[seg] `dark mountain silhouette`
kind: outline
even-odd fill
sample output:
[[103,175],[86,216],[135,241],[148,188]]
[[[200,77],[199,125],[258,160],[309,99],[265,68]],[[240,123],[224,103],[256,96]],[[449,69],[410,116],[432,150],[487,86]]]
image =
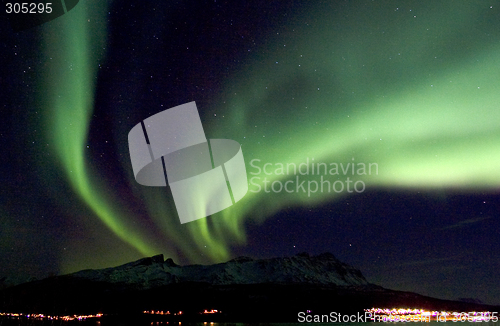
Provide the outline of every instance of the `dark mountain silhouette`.
[[367,282],[360,271],[338,260],[330,253],[313,256],[304,253],[292,257],[255,260],[247,257],[240,257],[221,264],[179,266],[170,259],[164,260],[163,255],[154,256],[116,267],[97,270],[85,270],[75,273],[22,284],[0,291],[0,310],[14,312],[55,314],[59,315],[97,313],[140,316],[143,311],[183,311],[182,318],[197,320],[200,311],[215,309],[223,312],[216,317],[226,321],[297,321],[297,315],[300,311],[355,313],[371,307],[410,307],[437,310],[471,311],[475,310],[496,311],[500,308],[477,303],[441,300],[409,292],[389,290]]

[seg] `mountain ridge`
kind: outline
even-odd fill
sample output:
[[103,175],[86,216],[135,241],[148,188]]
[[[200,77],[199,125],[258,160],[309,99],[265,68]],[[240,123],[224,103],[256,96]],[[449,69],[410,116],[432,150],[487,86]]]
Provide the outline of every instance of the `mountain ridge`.
[[0,311],[61,315],[102,313],[129,316],[133,314],[143,319],[143,311],[184,311],[184,320],[198,320],[200,311],[214,309],[224,312],[217,321],[263,321],[290,322],[297,321],[297,313],[301,311],[356,313],[374,307],[407,307],[440,311],[499,311],[500,307],[471,302],[463,302],[437,299],[410,292],[390,290],[368,282],[359,270],[338,260],[332,253],[326,253],[315,256],[302,253],[291,257],[258,259],[241,256],[220,264],[179,266],[170,258],[165,260],[163,255],[143,258],[136,261],[109,268],[84,270],[74,273],[22,284],[0,291]]
[[331,253],[325,253],[315,256],[309,256],[306,252],[291,257],[260,259],[255,259],[248,257],[237,257],[226,262],[210,265],[187,265],[183,266],[177,265],[170,257],[165,261],[162,254],[137,260],[137,261],[110,268],[84,270],[66,275],[68,276],[102,282],[118,283],[134,285],[136,288],[149,289],[153,287],[185,282],[202,282],[215,285],[256,284],[263,283],[286,284],[315,284],[345,286],[360,285],[369,285],[360,271],[351,266],[340,261]]

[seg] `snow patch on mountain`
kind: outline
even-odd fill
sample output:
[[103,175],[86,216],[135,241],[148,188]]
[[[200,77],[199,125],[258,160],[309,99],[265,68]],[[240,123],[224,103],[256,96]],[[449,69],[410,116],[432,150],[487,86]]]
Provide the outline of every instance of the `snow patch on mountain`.
[[172,259],[163,260],[163,254],[143,259],[116,267],[97,270],[84,270],[70,275],[74,277],[95,281],[126,285],[138,288],[145,289],[177,283],[190,282],[200,282],[218,285],[262,284],[266,283],[281,284],[308,284],[346,286],[356,286],[369,284],[360,271],[338,260],[331,253],[326,253],[316,256],[310,256],[306,254],[301,254],[291,257],[282,258],[260,259],[255,260],[247,257],[239,257],[224,263],[209,265],[194,265],[180,266],[174,263]]

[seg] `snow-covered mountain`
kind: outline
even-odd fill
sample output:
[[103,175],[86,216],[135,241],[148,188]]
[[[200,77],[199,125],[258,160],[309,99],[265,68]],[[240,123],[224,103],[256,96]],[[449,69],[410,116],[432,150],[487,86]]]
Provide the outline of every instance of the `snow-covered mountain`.
[[163,255],[146,258],[116,267],[96,270],[84,270],[68,276],[94,281],[126,285],[139,289],[148,289],[160,286],[186,282],[201,282],[213,285],[260,284],[266,283],[281,284],[305,284],[350,286],[369,285],[360,271],[338,260],[331,253],[326,253],[316,256],[310,256],[304,253],[292,257],[255,260],[247,257],[240,257],[227,262],[213,265],[194,265],[180,266],[174,263],[172,259],[164,260]]
[[57,276],[18,285],[0,291],[0,311],[63,315],[72,314],[93,314],[100,312],[116,316],[136,316],[143,321],[145,311],[183,311],[182,318],[187,321],[205,321],[198,312],[213,309],[224,312],[218,321],[253,322],[269,321],[282,322],[296,322],[299,311],[356,313],[372,307],[415,307],[432,310],[477,311],[498,311],[499,308],[480,304],[442,300],[408,292],[389,290],[367,282],[359,270],[339,261],[332,254],[327,253],[316,256],[301,254],[292,257],[265,259],[237,258],[227,262],[213,265],[197,265],[179,266],[170,259],[165,260],[162,254],[116,267],[96,270],[86,270],[67,275]]

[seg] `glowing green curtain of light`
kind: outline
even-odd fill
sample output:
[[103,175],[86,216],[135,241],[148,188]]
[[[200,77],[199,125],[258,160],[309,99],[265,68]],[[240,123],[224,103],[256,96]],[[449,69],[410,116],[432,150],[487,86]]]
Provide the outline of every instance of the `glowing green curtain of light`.
[[[306,161],[348,163],[378,163],[378,174],[355,176],[356,180],[364,181],[368,190],[379,188],[407,188],[428,191],[443,189],[466,191],[498,191],[500,182],[500,50],[496,25],[482,23],[498,14],[498,8],[475,0],[462,7],[449,8],[445,3],[403,5],[399,3],[353,2],[348,15],[335,10],[333,2],[321,4],[297,18],[298,23],[276,28],[276,34],[264,49],[254,49],[244,68],[228,79],[222,98],[214,109],[218,116],[206,130],[209,137],[234,139],[241,142],[249,179],[262,187],[265,176],[269,182],[293,180],[296,176],[266,175],[250,165],[251,160],[260,159],[259,167],[266,163],[301,163]],[[284,207],[316,204],[355,194],[328,192],[317,192],[310,195],[306,192],[252,192],[257,186],[250,185],[248,195],[237,204],[213,217],[211,229],[205,221],[194,222],[189,231],[201,243],[214,243],[222,247],[232,237],[242,242],[245,238],[244,221],[251,220],[262,221]],[[299,176],[304,182],[319,180],[319,176]],[[328,181],[344,180],[345,176],[327,176]]]
[[[316,4],[270,35],[225,82],[220,98],[213,101],[217,116],[203,125],[208,138],[232,139],[241,142],[249,179],[262,186],[264,176],[269,182],[290,180],[290,176],[257,174],[249,162],[259,158],[262,163],[301,163],[314,158],[315,162],[362,163],[378,163],[378,174],[359,176],[370,190],[377,187],[431,190],[441,188],[469,191],[498,189],[500,182],[500,153],[498,149],[500,138],[500,52],[496,11],[474,0],[451,8],[447,2],[429,4],[415,3],[417,7],[396,9],[395,2],[349,2],[348,15],[330,2]],[[82,2],[55,25],[50,26],[46,34],[47,54],[57,57],[58,63],[50,63],[46,75],[50,109],[49,122],[59,158],[74,190],[116,235],[143,253],[153,253],[142,235],[126,225],[127,218],[119,214],[105,193],[106,187],[98,182],[85,163],[85,144],[93,101],[96,67],[94,56],[96,34],[88,31],[89,22],[84,10],[87,2]],[[152,217],[169,240],[192,261],[200,261],[202,255],[216,262],[231,256],[231,246],[245,241],[245,222],[251,220],[262,221],[284,207],[325,203],[349,194],[329,192],[309,194],[303,192],[255,193],[250,190],[241,201],[218,214],[181,226],[159,189],[140,190]],[[301,176],[305,182],[317,180],[317,176]],[[197,201],[202,209],[207,203]]]
[[139,233],[126,224],[122,214],[113,205],[105,184],[98,182],[98,176],[86,163],[86,142],[90,120],[93,111],[94,99],[94,93],[99,57],[102,51],[106,33],[105,20],[102,14],[105,10],[105,2],[95,1],[81,1],[74,9],[53,21],[44,25],[44,32],[45,58],[47,65],[44,73],[46,101],[47,105],[46,115],[49,137],[55,145],[58,158],[73,189],[110,230],[121,239],[143,254],[150,255],[156,253]]

